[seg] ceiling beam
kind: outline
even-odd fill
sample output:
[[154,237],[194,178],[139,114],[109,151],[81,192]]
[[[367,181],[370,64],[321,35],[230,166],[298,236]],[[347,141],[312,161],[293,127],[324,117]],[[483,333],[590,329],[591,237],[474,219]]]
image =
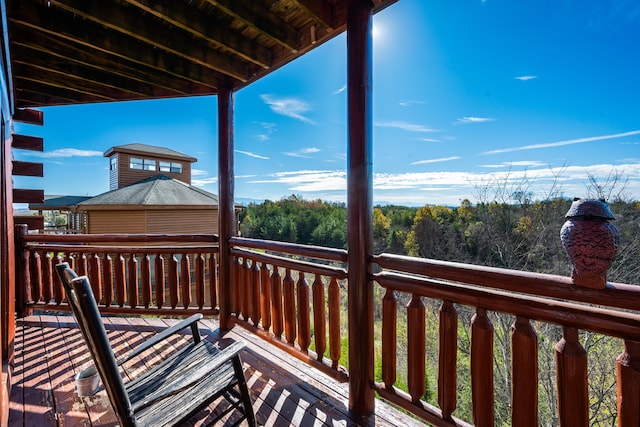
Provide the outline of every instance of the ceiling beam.
[[204,0],[209,4],[219,9],[230,16],[243,22],[246,26],[263,35],[269,38],[293,53],[297,53],[300,48],[299,35],[297,30],[279,17],[272,13],[259,2],[252,0]]
[[216,93],[215,84],[206,84],[190,75],[177,75],[178,67],[174,70],[174,74],[164,73],[159,73],[153,68],[115,57],[111,60],[95,54],[95,50],[82,45],[73,44],[43,33],[29,30],[19,26],[12,26],[12,32],[15,36],[10,45],[15,46],[13,58],[24,61],[26,58],[37,61],[41,56],[49,56],[49,60],[68,62],[81,65],[91,70],[110,73],[115,76],[149,85],[153,81],[153,85],[180,94],[187,95],[194,92],[201,93]]
[[220,48],[226,49],[246,61],[251,62],[265,69],[269,68],[271,64],[271,53],[269,49],[244,36],[239,32],[231,28],[220,25],[212,25],[201,18],[205,11],[197,11],[186,3],[173,0],[124,0],[129,4],[163,20],[184,31],[213,44]]

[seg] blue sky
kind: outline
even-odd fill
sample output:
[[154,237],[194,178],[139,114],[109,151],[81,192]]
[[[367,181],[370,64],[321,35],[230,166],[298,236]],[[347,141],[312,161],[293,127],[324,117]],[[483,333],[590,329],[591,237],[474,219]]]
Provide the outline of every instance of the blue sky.
[[[499,182],[504,194],[525,190],[540,200],[551,195],[590,197],[586,184],[590,178],[603,185],[614,176],[620,178],[614,194],[621,190],[626,198],[640,200],[640,56],[637,52],[640,35],[640,4],[635,0],[547,0],[532,2],[501,0],[473,0],[447,1],[401,0],[374,17],[373,62],[373,133],[374,203],[458,205],[465,197],[474,203],[493,196]],[[341,36],[235,94],[235,194],[237,199],[276,200],[295,193],[309,199],[346,201],[346,36]],[[43,128],[16,124],[16,132],[45,137],[45,153],[16,152],[16,159],[45,162],[45,179],[17,178],[16,188],[44,188],[47,194],[97,195],[108,190],[108,161],[102,154],[111,146],[138,143],[167,147],[195,157],[193,183],[217,194],[217,101],[213,96],[170,100],[46,108]]]

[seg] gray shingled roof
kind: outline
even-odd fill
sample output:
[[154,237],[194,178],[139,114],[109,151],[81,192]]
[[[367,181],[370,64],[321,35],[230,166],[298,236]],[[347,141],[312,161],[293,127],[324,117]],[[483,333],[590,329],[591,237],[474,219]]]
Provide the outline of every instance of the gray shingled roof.
[[92,198],[89,196],[74,196],[52,195],[45,195],[45,199],[43,203],[35,203],[29,204],[29,210],[62,210],[69,209],[76,206],[77,204]]
[[138,152],[142,154],[146,153],[161,157],[168,157],[179,158],[193,162],[197,161],[197,159],[191,156],[167,148],[136,143],[110,147],[104,154],[104,156],[108,156],[114,152]]
[[173,205],[178,206],[193,206],[197,205],[202,206],[218,206],[218,200],[217,196],[201,189],[188,185],[178,180],[162,175],[157,175],[152,177],[131,185],[104,193],[79,204],[80,208],[85,207],[103,205],[126,205],[149,206],[169,206]]

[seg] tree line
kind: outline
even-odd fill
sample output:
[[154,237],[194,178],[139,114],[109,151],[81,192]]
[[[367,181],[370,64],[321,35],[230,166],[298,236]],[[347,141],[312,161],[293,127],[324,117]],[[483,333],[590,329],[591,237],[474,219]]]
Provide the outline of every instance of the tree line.
[[[540,201],[533,201],[526,197],[519,196],[515,203],[495,200],[473,204],[465,198],[458,207],[427,205],[420,208],[394,205],[380,205],[373,208],[374,253],[390,253],[543,273],[569,275],[570,266],[561,244],[559,233],[572,201],[566,198],[556,198]],[[276,201],[249,204],[239,215],[241,236],[247,237],[337,248],[347,248],[347,213],[345,204],[306,199],[293,195]],[[609,273],[609,280],[627,283],[640,283],[640,265],[635,261],[640,255],[640,202],[634,201],[615,200],[609,204],[616,217],[614,223],[621,232],[619,254]]]

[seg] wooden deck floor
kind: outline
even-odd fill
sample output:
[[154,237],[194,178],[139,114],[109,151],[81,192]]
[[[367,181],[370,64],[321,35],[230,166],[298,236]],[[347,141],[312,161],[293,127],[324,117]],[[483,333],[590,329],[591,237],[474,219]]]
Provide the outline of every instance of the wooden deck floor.
[[[79,398],[75,392],[74,375],[90,358],[73,317],[68,315],[40,314],[17,320],[15,367],[13,373],[13,384],[10,405],[9,426],[112,426],[117,424],[104,390],[91,397]],[[223,346],[227,339],[244,340],[248,345],[241,355],[257,418],[260,425],[271,426],[341,426],[364,425],[391,426],[419,426],[424,425],[410,418],[379,400],[376,401],[376,418],[367,422],[359,421],[350,417],[346,408],[348,385],[340,383],[303,363],[238,326],[221,337],[216,320],[206,319],[201,325],[201,332],[204,337]],[[105,324],[116,355],[123,354],[140,343],[144,338],[176,321],[172,319],[105,317]],[[178,346],[186,337],[179,337],[156,352],[134,361],[125,367],[130,374],[171,350],[171,346]],[[207,415],[218,410],[223,403],[216,402],[185,425],[199,426],[207,423]]]

